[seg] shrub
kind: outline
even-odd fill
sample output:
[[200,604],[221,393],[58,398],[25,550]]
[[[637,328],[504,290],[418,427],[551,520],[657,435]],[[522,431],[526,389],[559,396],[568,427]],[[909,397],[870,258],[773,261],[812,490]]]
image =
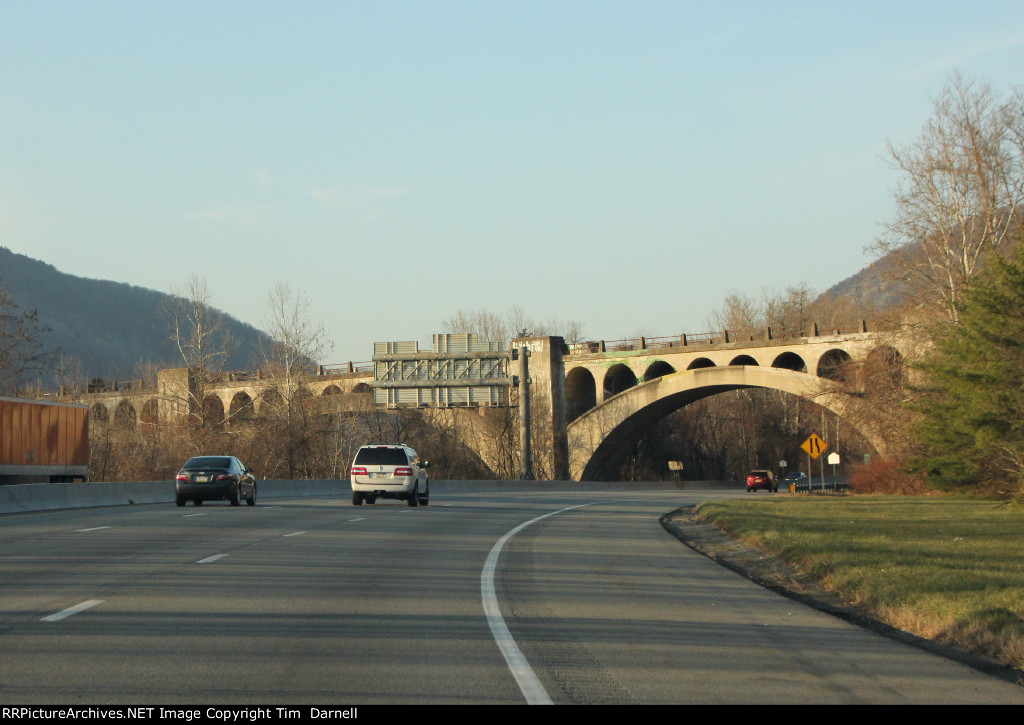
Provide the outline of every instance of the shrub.
[[870,494],[923,495],[931,493],[931,489],[925,481],[902,470],[897,462],[880,459],[875,459],[866,464],[857,467],[850,477],[848,484],[850,490],[855,493]]

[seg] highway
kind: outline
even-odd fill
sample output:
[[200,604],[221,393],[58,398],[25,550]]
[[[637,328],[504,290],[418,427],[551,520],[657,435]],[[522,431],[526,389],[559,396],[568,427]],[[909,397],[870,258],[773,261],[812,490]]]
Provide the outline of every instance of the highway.
[[518,492],[483,487],[478,491],[435,492],[428,507],[412,508],[397,502],[352,507],[348,496],[262,500],[256,507],[139,505],[0,516],[0,704],[244,705],[501,704],[984,703],[1024,704],[1024,688],[864,630],[763,589],[683,546],[659,526],[658,515],[700,500],[744,493],[589,489]]

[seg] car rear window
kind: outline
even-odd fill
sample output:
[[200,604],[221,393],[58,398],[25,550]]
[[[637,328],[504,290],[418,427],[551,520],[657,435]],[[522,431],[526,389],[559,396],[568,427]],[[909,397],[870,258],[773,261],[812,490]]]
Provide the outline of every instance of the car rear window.
[[383,447],[385,448],[370,447],[360,449],[356,457],[355,463],[361,465],[390,465],[403,466],[408,464],[408,460],[405,453],[404,449]]
[[226,457],[197,457],[191,459],[183,466],[183,470],[223,469],[230,468],[230,459]]

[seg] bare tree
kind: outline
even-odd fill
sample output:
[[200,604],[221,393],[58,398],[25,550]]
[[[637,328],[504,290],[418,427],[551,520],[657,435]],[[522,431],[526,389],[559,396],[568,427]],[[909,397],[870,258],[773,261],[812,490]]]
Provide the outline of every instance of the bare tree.
[[583,339],[583,324],[575,320],[563,321],[552,318],[546,321],[531,318],[520,306],[513,306],[505,316],[483,309],[471,311],[460,310],[453,316],[442,320],[441,327],[445,332],[458,333],[476,333],[481,340],[499,342],[506,346],[514,338],[552,335],[561,337],[571,344]]
[[44,351],[39,337],[50,329],[39,321],[35,310],[19,313],[11,291],[0,283],[0,392],[15,393],[27,374],[41,372],[49,369],[53,356],[52,352]]
[[905,146],[888,145],[889,161],[902,177],[895,194],[896,210],[884,236],[870,248],[879,254],[890,254],[900,275],[913,286],[910,291],[927,307],[937,307],[954,324],[958,319],[957,306],[970,279],[978,272],[987,253],[1002,249],[1013,231],[1024,194],[1024,101],[1020,90],[1007,102],[986,83],[976,83],[956,73],[935,100],[932,117],[926,122],[919,139]]
[[233,344],[225,316],[210,304],[210,294],[206,281],[192,274],[181,293],[172,291],[172,298],[164,312],[168,325],[170,337],[178,352],[183,365],[189,372],[189,384],[186,392],[180,391],[190,399],[183,401],[193,423],[205,425],[204,403],[209,387],[223,370],[225,362],[232,352]]
[[318,419],[322,417],[314,408],[311,392],[303,383],[303,378],[315,372],[318,361],[333,348],[327,339],[325,326],[311,319],[308,299],[300,292],[280,282],[268,295],[268,316],[264,325],[271,339],[268,349],[264,350],[264,370],[270,381],[274,404],[264,404],[267,422],[272,424],[277,448],[289,477],[293,478],[299,473],[312,442],[318,433]]
[[506,343],[512,338],[513,333],[508,322],[499,315],[490,311],[483,309],[468,311],[460,309],[452,316],[441,321],[441,328],[445,333],[468,334],[476,333],[481,340]]

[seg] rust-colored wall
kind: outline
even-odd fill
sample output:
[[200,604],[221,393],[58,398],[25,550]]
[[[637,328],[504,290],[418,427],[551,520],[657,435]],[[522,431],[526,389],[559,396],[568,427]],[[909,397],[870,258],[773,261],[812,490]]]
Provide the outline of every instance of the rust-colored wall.
[[89,464],[88,437],[88,407],[83,405],[60,404],[4,398],[0,400],[0,465],[36,465],[84,466]]

